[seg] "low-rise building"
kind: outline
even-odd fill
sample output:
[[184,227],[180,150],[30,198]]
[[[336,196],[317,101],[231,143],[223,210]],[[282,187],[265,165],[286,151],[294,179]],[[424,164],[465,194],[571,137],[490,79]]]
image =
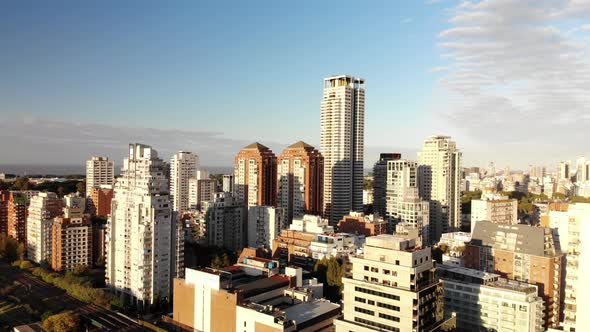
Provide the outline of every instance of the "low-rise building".
[[496,274],[470,269],[445,265],[438,265],[436,271],[437,276],[444,281],[445,317],[451,317],[452,313],[456,313],[458,331],[517,331],[540,332],[544,331],[543,324],[544,307],[542,298],[538,296],[538,286],[527,283],[505,279]]
[[443,233],[439,242],[439,247],[443,249],[442,259],[442,263],[454,266],[464,266],[464,259],[466,244],[471,241],[471,233],[463,232],[454,232],[450,233]]
[[473,232],[475,225],[478,221],[488,221],[499,224],[508,225],[518,224],[518,203],[516,199],[511,199],[507,196],[495,193],[492,191],[483,192],[481,199],[471,200],[471,231]]
[[346,233],[368,236],[373,236],[387,233],[388,229],[388,223],[381,217],[377,215],[365,215],[362,213],[356,212],[352,212],[348,215],[344,216],[342,220],[339,221],[337,227],[339,232]]

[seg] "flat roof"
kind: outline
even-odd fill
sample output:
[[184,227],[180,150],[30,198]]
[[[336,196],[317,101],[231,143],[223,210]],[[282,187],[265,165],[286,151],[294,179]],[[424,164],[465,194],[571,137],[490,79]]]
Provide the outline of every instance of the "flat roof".
[[244,297],[246,298],[263,293],[276,289],[289,286],[290,282],[290,278],[285,276],[277,275],[269,277],[264,277],[252,280],[251,279],[238,285],[234,285],[234,289],[242,291],[244,293]]
[[311,302],[303,302],[284,309],[282,310],[286,315],[287,319],[294,320],[298,326],[305,322],[320,316],[336,310],[340,309],[339,305],[332,303],[326,300],[316,300]]

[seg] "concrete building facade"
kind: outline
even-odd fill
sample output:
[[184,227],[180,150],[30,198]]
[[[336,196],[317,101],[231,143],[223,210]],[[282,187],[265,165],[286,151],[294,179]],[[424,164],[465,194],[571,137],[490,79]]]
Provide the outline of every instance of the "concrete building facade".
[[114,161],[106,157],[93,156],[90,160],[86,160],[86,197],[91,198],[92,189],[96,187],[100,187],[102,185],[107,185],[111,186],[114,185],[115,174],[114,167]]
[[114,196],[112,202],[111,214],[107,222],[106,247],[106,284],[134,306],[147,308],[161,300],[171,299],[171,279],[177,275],[175,268],[180,257],[176,257],[175,249],[178,245],[173,242],[184,240],[175,238],[177,224],[176,215],[172,207],[172,200],[169,194],[169,183],[164,173],[165,164],[158,156],[157,151],[148,145],[130,143],[128,156],[124,160],[122,176],[118,178],[114,188]]
[[461,161],[462,157],[461,153],[457,148],[456,143],[448,136],[437,135],[429,137],[424,143],[422,150],[418,153],[419,159],[419,190],[421,198],[430,202],[429,212],[430,216],[429,220],[430,238],[432,242],[438,241],[442,233],[458,231],[461,225],[460,205],[461,193]]
[[223,247],[230,250],[240,250],[244,247],[245,241],[245,225],[244,220],[247,221],[245,208],[243,199],[229,193],[224,192],[222,193],[215,193],[212,201],[204,201],[202,207],[202,212],[204,216],[206,242],[210,246],[214,246]]
[[52,240],[51,234],[53,219],[62,214],[63,202],[55,193],[40,193],[32,198],[28,208],[27,227],[27,255],[28,259],[36,263],[40,263],[44,261],[50,262],[51,258]]
[[280,235],[282,229],[287,228],[288,224],[285,218],[285,210],[282,208],[277,208],[269,206],[253,206],[248,208],[247,246],[254,248],[261,248],[271,249],[273,239]]
[[397,153],[381,153],[379,160],[375,164],[373,168],[373,211],[383,218],[386,214],[386,203],[387,167],[388,161],[393,160],[397,160],[401,159],[401,154]]
[[52,245],[50,265],[52,269],[56,271],[67,272],[74,271],[77,266],[85,266],[92,267],[93,263],[92,250],[92,227],[89,221],[85,218],[58,217],[54,219],[52,226]]
[[199,157],[191,152],[179,151],[170,159],[170,194],[173,200],[173,207],[174,211],[182,212],[188,210],[189,206],[189,180],[195,178],[196,178],[199,165]]
[[361,211],[363,207],[362,197],[363,187],[364,131],[365,96],[365,79],[344,75],[328,77],[324,79],[324,92],[321,107],[321,144],[320,151],[324,158],[324,215],[334,225],[345,215],[352,211]]

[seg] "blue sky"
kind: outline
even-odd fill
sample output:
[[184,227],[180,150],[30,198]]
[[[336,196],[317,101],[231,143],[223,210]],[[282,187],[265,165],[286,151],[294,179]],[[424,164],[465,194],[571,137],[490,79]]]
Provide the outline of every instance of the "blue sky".
[[[138,134],[121,141],[133,141],[147,137],[155,139],[144,143],[171,150],[189,149],[202,154],[202,164],[228,165],[242,142],[259,141],[268,144],[278,154],[284,145],[302,139],[319,146],[319,112],[323,77],[333,74],[351,74],[367,79],[366,129],[367,161],[373,161],[379,151],[416,151],[427,134],[445,133],[456,137],[460,146],[478,151],[479,155],[465,158],[472,163],[483,163],[496,158],[483,156],[477,143],[487,139],[471,134],[455,122],[457,113],[446,117],[442,103],[448,106],[449,98],[439,81],[447,72],[447,66],[461,62],[455,58],[441,57],[445,52],[440,33],[453,27],[460,5],[453,1],[409,1],[182,1],[172,2],[142,1],[81,3],[77,1],[36,2],[30,1],[4,2],[0,4],[0,74],[0,112],[6,118],[24,118],[25,128],[35,131],[31,121],[50,128],[71,128],[75,137],[82,127],[96,125],[107,133],[110,128],[153,128],[162,134],[149,136]],[[47,154],[45,162],[69,164],[81,161],[95,153],[118,153],[102,147],[94,136],[86,145],[83,137],[68,143],[82,145],[69,154],[61,153],[64,143],[46,134],[46,146],[42,148],[15,136],[3,138],[26,146],[26,152],[5,151],[9,163],[33,162],[38,148],[42,153],[54,149],[57,153]],[[227,140],[225,147],[234,150],[216,154],[209,152],[220,138]],[[192,132],[210,135],[219,139],[182,141]],[[111,157],[121,160],[126,146],[121,142],[120,154]],[[178,130],[186,133],[177,137],[172,134]]]

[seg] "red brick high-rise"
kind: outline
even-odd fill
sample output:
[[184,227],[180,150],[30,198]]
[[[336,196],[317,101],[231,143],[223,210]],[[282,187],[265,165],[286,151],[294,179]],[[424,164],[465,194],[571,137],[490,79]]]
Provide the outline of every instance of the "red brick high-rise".
[[288,223],[295,217],[299,217],[305,214],[311,214],[318,215],[322,213],[323,205],[323,190],[324,160],[319,151],[309,144],[300,141],[291,145],[284,150],[278,158],[277,163],[277,206],[285,209]]
[[257,142],[247,146],[240,151],[235,158],[235,190],[237,197],[244,200],[246,206],[262,205],[275,206],[276,202],[277,159],[274,153],[267,147]]
[[21,243],[27,243],[27,217],[28,213],[27,208],[27,199],[25,194],[16,192],[8,192],[8,200],[6,201],[7,223],[7,234]]

